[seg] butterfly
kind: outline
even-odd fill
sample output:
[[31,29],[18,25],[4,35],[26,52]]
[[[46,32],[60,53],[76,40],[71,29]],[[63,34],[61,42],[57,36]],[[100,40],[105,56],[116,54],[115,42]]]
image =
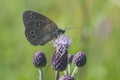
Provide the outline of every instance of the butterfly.
[[25,11],[23,14],[23,21],[25,29],[25,35],[27,39],[32,45],[36,46],[40,45],[42,46],[48,42],[58,37],[59,35],[64,33],[66,31],[59,28],[58,27],[54,22],[45,16],[39,13],[32,11]]

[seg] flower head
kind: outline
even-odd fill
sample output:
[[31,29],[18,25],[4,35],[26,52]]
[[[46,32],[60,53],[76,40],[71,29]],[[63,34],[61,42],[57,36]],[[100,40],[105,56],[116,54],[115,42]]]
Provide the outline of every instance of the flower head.
[[58,80],[74,80],[74,76],[73,78],[71,75],[65,75],[61,76]]
[[46,66],[47,60],[46,62],[46,58],[44,54],[45,53],[38,51],[40,52],[36,52],[33,57],[33,61],[32,61],[35,67],[41,67],[39,68]]
[[66,48],[67,47],[62,46],[58,48],[57,49],[55,52],[51,61],[51,67],[55,70],[60,71],[64,71],[66,69],[68,61],[67,58],[68,60],[67,56],[68,58],[68,52]]
[[67,36],[63,34],[64,35],[61,35],[55,40],[54,45],[56,47],[63,45],[67,47],[69,47],[71,43],[71,41],[68,36]]
[[74,62],[72,63],[79,67],[81,67],[85,65],[86,63],[86,54],[83,52],[78,52],[73,58],[72,62]]

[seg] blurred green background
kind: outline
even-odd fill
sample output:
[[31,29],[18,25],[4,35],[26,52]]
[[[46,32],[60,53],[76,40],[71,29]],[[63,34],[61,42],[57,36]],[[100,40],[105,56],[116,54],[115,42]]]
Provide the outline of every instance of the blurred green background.
[[69,49],[69,53],[75,54],[79,51],[85,51],[87,55],[87,63],[83,68],[79,68],[78,72],[79,73],[75,75],[75,80],[120,80],[120,53],[120,0],[58,0],[5,0],[0,0],[0,80],[38,80],[38,69],[35,68],[32,63],[32,59],[34,52],[39,51],[44,51],[46,55],[47,59],[47,66],[43,69],[45,78],[45,80],[54,80],[55,74],[54,70],[52,70],[50,66],[51,58],[55,50],[53,46],[51,42],[48,43],[44,46],[33,46],[29,43],[25,37],[24,32],[24,26],[22,20],[22,15],[25,10],[32,10],[43,14],[47,16],[55,22],[59,27],[63,29],[70,28],[78,28],[76,29],[67,29],[65,34],[67,34],[72,40],[72,44],[70,48]]

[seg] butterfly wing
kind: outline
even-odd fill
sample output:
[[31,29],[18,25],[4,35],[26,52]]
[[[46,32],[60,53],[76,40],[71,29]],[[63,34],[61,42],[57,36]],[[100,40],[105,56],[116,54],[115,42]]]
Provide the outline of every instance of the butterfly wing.
[[43,45],[49,41],[53,39],[57,36],[61,34],[60,33],[64,32],[64,30],[58,28],[56,24],[51,20],[43,15],[35,12],[33,11],[25,11],[23,14],[23,21],[25,28],[25,35],[27,39],[31,44],[36,46],[39,45]]

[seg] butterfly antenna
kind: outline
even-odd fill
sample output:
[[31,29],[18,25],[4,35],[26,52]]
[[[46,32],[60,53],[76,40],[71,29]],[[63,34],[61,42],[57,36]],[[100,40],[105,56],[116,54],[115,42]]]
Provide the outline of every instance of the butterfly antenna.
[[68,30],[80,29],[80,27],[68,27],[66,28],[65,26],[65,31]]

